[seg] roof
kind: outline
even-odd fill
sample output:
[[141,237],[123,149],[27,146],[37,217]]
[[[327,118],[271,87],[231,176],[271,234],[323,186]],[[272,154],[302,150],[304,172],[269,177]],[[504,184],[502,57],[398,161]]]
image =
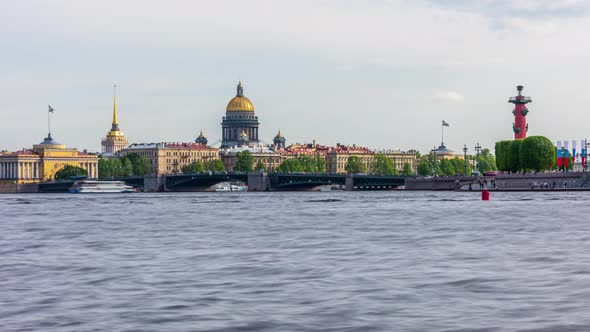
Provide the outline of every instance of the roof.
[[194,143],[190,142],[191,143],[173,142],[163,142],[159,143],[135,143],[130,145],[125,149],[159,149],[157,148],[166,149],[180,149],[201,150],[218,150],[216,148],[198,143]]

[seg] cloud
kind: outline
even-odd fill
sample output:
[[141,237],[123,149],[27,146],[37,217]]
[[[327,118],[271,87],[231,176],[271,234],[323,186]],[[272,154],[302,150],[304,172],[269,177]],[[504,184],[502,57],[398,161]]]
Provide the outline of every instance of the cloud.
[[437,100],[441,100],[446,101],[459,103],[464,101],[464,96],[457,92],[453,91],[438,91],[440,92],[435,92],[433,98]]

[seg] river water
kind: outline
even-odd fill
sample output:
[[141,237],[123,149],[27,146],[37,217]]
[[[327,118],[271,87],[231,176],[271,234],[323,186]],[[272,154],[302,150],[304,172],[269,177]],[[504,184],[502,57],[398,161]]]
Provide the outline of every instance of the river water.
[[589,207],[590,193],[492,193],[492,201],[482,202],[478,193],[382,191],[376,192],[191,193],[96,195],[43,194],[0,195],[0,331],[483,331],[590,331],[590,232]]

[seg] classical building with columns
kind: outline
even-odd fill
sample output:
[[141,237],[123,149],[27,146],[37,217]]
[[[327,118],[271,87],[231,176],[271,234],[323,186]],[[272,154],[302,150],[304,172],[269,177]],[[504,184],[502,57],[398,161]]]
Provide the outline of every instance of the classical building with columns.
[[[259,136],[258,131],[259,125],[258,118],[255,114],[253,104],[248,98],[244,96],[244,88],[241,82],[237,86],[237,93],[235,97],[230,100],[226,108],[226,115],[222,119],[222,136],[221,149],[228,148],[237,146],[241,146],[243,142],[247,142],[248,145],[255,146],[259,144]],[[244,132],[247,137],[242,137]]]
[[70,149],[52,139],[50,134],[40,144],[34,145],[32,149],[24,149],[20,151],[4,153],[0,154],[0,183],[34,183],[54,180],[56,173],[67,165],[71,165],[85,169],[88,173],[88,178],[97,178],[98,174],[98,156],[79,151],[75,149]]

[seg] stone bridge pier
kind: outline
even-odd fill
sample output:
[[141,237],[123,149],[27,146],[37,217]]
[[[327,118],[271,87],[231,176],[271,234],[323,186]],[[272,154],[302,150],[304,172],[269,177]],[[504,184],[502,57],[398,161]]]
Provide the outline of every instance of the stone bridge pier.
[[270,179],[267,172],[263,172],[265,173],[259,172],[253,172],[248,174],[248,179],[247,183],[248,187],[248,191],[271,191],[271,186]]

